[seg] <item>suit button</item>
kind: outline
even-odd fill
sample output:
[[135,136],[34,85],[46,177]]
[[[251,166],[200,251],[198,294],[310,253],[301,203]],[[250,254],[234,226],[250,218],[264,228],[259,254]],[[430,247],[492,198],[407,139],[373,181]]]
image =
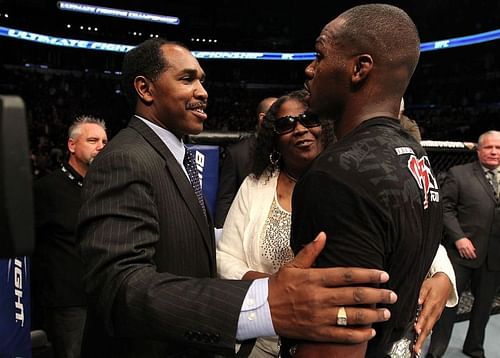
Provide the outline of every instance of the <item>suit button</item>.
[[193,332],[191,331],[186,331],[184,335],[186,339],[191,340],[195,337],[193,337]]

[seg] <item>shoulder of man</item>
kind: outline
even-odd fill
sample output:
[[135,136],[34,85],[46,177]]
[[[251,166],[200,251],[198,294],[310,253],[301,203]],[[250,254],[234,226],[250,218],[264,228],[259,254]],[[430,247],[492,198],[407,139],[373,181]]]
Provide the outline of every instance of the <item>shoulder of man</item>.
[[480,165],[478,161],[475,161],[473,162],[461,164],[456,165],[449,168],[449,172],[455,172],[468,171],[472,170],[476,168],[480,168]]
[[57,167],[49,173],[39,178],[34,180],[33,184],[35,189],[44,187],[52,185],[53,183],[58,181],[60,179],[59,178],[63,177],[60,167]]

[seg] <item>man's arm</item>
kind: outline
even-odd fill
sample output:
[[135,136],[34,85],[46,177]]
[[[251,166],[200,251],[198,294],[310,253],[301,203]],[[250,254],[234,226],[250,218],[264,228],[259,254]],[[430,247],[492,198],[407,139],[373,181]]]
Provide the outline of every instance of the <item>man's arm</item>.
[[[250,270],[248,259],[248,247],[244,246],[249,244],[244,240],[251,224],[251,228],[255,227],[256,223],[250,223],[248,217],[256,195],[261,195],[256,192],[256,181],[251,178],[247,177],[243,182],[237,193],[226,218],[220,239],[217,244],[217,270],[219,277],[226,279],[242,279],[245,274]],[[257,205],[264,208],[265,204],[260,201]],[[247,278],[244,279],[254,279],[258,277]],[[252,242],[254,238],[250,236]]]
[[447,174],[441,189],[443,206],[443,221],[447,239],[450,239],[454,242],[462,238],[466,237],[458,220],[458,213],[457,204],[459,200],[460,184],[457,178],[457,168],[451,168]]
[[[278,334],[291,338],[298,338],[317,341],[326,341],[352,344],[365,342],[373,337],[375,333],[373,329],[366,326],[376,322],[387,321],[390,317],[390,311],[384,308],[379,309],[362,307],[357,306],[363,304],[394,303],[397,299],[396,294],[390,290],[364,287],[349,287],[353,285],[375,285],[386,282],[389,278],[385,271],[346,267],[309,269],[325,245],[326,235],[322,232],[314,241],[304,247],[292,262],[286,265],[269,279],[269,301],[274,328]],[[349,318],[348,324],[353,326],[343,327],[336,325],[336,319],[339,306],[349,306],[355,305],[355,307],[345,307]]]
[[455,273],[453,267],[444,247],[440,245],[428,273],[428,277],[422,284],[418,300],[423,306],[418,321],[415,326],[415,330],[420,335],[415,345],[415,350],[419,353],[425,340],[432,330],[435,324],[440,317],[445,307],[454,307],[458,302],[458,295],[456,286]]
[[[463,227],[459,222],[458,215],[458,206],[459,200],[464,200],[468,202],[463,196],[465,194],[461,188],[464,175],[473,175],[470,171],[465,172],[464,167],[454,167],[449,170],[442,188],[443,209],[444,207],[443,217],[444,225],[447,238],[454,242],[454,249],[456,252],[449,254],[459,256],[460,258],[465,259],[472,260],[476,258],[476,249],[470,238],[465,233]],[[467,210],[473,211],[474,206],[469,206]],[[466,212],[462,212],[462,217],[466,216]]]
[[[86,177],[83,190],[84,198],[77,233],[86,272],[84,278],[90,304],[105,327],[108,335],[121,338],[146,339],[189,345],[196,348],[221,352],[232,350],[236,341],[235,334],[241,305],[251,282],[209,279],[209,271],[196,262],[184,264],[182,258],[189,262],[208,260],[208,254],[203,244],[202,233],[186,205],[174,195],[167,197],[161,194],[163,189],[175,194],[176,184],[167,177],[151,175],[156,171],[165,170],[165,162],[145,146],[137,150],[109,151],[98,155]],[[195,270],[201,273],[202,277],[195,277]],[[177,174],[184,175],[179,166]],[[186,187],[191,187],[186,177]],[[148,159],[144,154],[147,148]]]
[[428,273],[428,277],[432,278],[439,274],[443,274],[447,277],[449,282],[451,286],[448,296],[444,297],[446,307],[453,307],[457,305],[459,299],[457,291],[456,282],[456,278],[454,269],[452,264],[449,258],[445,247],[440,244],[432,263]]

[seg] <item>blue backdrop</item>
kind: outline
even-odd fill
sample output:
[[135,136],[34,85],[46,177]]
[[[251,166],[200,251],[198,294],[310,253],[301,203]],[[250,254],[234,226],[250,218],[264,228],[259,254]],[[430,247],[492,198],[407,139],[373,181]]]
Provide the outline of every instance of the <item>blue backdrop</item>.
[[0,259],[0,358],[27,358],[31,357],[30,321],[30,309],[29,260],[26,256],[8,259]]
[[187,145],[191,150],[195,151],[195,159],[198,172],[202,185],[202,190],[212,217],[214,217],[215,211],[219,177],[219,146],[201,145]]

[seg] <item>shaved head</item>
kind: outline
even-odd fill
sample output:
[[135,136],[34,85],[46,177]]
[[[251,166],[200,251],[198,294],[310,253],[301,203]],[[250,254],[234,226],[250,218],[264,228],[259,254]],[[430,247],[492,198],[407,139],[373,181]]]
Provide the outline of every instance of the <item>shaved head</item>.
[[342,20],[342,24],[338,29],[336,40],[344,47],[355,53],[369,53],[373,56],[376,63],[388,66],[395,66],[402,65],[406,66],[409,79],[412,75],[418,62],[420,53],[420,41],[417,28],[408,14],[398,7],[384,4],[367,4],[354,7],[339,15],[338,19]]

